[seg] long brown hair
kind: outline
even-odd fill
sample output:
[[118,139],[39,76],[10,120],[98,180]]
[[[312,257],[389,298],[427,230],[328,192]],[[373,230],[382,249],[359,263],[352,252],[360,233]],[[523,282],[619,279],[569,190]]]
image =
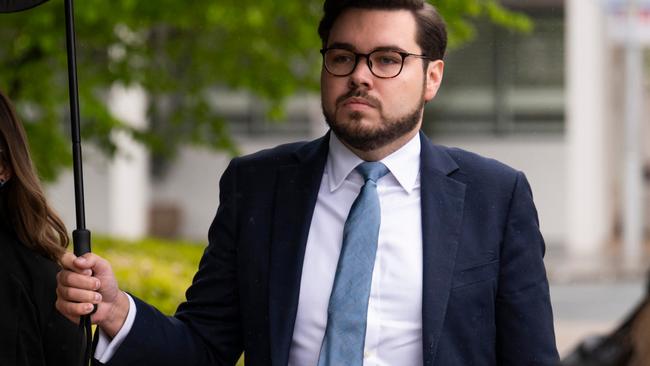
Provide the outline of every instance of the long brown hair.
[[40,181],[36,173],[29,153],[29,149],[25,131],[17,116],[9,99],[0,90],[0,166],[11,173],[11,177],[0,190],[0,216],[8,228],[14,232],[18,239],[26,246],[52,260],[58,261],[68,245],[69,240],[65,226],[62,221],[47,203]]

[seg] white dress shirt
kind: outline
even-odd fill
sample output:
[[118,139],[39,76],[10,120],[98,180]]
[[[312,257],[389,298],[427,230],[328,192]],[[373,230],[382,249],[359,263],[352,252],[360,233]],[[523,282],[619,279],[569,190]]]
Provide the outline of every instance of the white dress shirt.
[[[381,161],[391,171],[377,182],[377,190],[381,207],[381,222],[369,301],[364,356],[364,366],[419,365],[423,364],[422,347],[422,238],[420,192],[420,141],[418,133],[407,144]],[[328,304],[342,243],[343,227],[351,206],[364,183],[363,178],[353,169],[363,161],[343,145],[332,132],[329,143],[329,152],[310,228],[304,260],[297,313],[289,359],[289,366],[308,366],[317,364],[326,325]],[[110,342],[102,332],[94,356],[102,362],[107,362],[112,356],[132,327],[135,316],[135,304],[129,296],[130,303],[129,316],[117,336]]]
[[[400,149],[381,161],[391,172],[379,180],[377,190],[381,207],[381,222],[368,309],[364,356],[364,365],[422,365],[422,239],[419,172],[420,164],[420,141],[417,135]],[[308,237],[302,273],[298,307],[289,360],[289,366],[316,366],[327,322],[327,310],[342,243],[344,224],[352,204],[364,183],[363,178],[353,169],[363,161],[343,145],[335,136],[331,133],[329,153],[321,183]]]

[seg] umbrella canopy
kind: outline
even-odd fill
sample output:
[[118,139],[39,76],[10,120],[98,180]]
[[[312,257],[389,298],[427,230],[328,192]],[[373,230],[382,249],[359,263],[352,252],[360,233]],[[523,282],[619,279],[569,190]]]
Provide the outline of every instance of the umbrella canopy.
[[49,0],[0,0],[0,13],[8,13],[21,11],[29,9],[37,6]]

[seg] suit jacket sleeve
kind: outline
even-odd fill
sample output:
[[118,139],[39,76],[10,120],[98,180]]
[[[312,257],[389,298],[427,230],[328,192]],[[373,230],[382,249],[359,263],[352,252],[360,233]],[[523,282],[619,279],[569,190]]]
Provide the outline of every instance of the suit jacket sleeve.
[[519,171],[512,194],[501,251],[501,261],[496,302],[497,356],[499,365],[556,365],[559,361],[555,343],[552,311],[548,284],[543,261],[545,245],[539,229],[537,214],[533,201],[530,187],[523,174]]
[[133,328],[107,365],[234,365],[243,351],[237,282],[237,262],[235,204],[235,159],[225,171],[220,182],[220,204],[209,232],[209,243],[204,253],[192,284],[186,293],[187,301],[180,305],[173,317],[166,316],[153,307],[134,297],[137,309]]

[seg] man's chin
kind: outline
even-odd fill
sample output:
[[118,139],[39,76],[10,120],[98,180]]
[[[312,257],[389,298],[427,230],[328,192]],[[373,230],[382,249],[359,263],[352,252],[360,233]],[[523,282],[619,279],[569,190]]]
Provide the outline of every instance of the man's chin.
[[339,124],[332,129],[335,131],[339,131],[347,136],[358,136],[362,140],[372,139],[378,135],[382,135],[381,126],[376,124],[372,121],[362,120],[355,120],[345,121]]
[[337,114],[337,120],[346,123],[350,123],[371,125],[379,120],[381,116],[374,115],[369,111],[354,110],[347,112]]
[[364,152],[375,150],[391,142],[394,138],[394,136],[387,136],[386,131],[382,131],[381,126],[378,126],[372,122],[362,120],[357,120],[343,121],[334,126],[330,125],[333,131],[342,142],[351,147]]
[[381,138],[377,138],[377,136],[370,134],[365,135],[353,134],[337,134],[336,131],[334,132],[341,141],[348,146],[360,151],[367,152],[379,149],[391,143],[392,141]]

